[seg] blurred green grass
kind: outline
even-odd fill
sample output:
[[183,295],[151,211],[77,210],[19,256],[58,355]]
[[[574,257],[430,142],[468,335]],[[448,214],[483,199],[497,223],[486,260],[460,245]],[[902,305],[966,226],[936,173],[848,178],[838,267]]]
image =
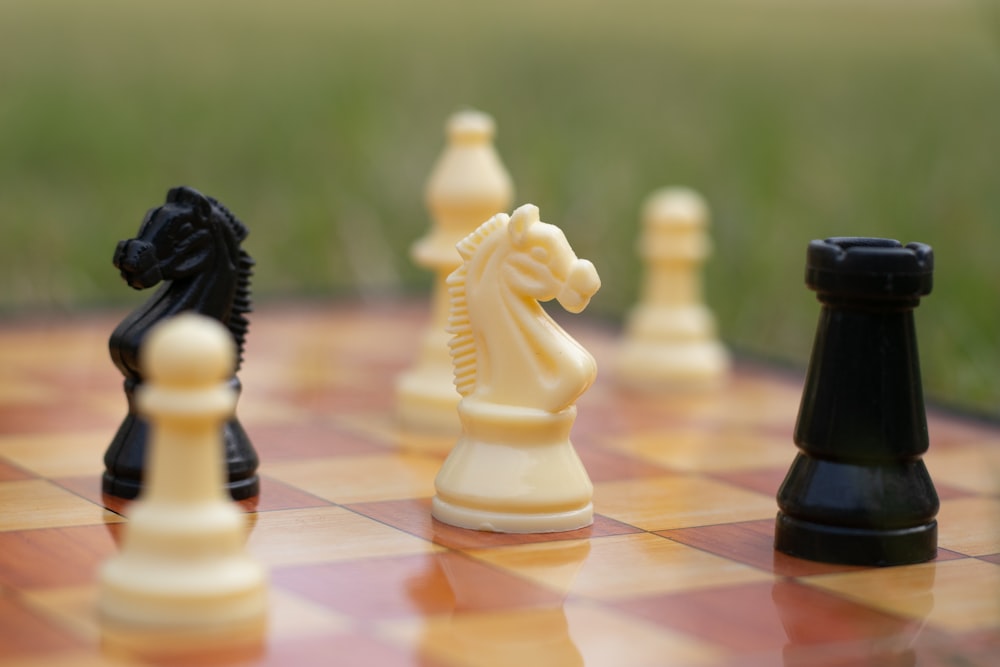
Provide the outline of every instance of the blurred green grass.
[[595,261],[605,284],[590,308],[595,317],[619,318],[633,301],[641,276],[632,250],[642,198],[659,186],[682,183],[700,190],[712,205],[715,254],[706,268],[706,290],[726,342],[751,354],[805,364],[819,307],[802,283],[805,246],[810,239],[838,235],[884,236],[932,244],[937,258],[936,288],[917,312],[925,384],[930,397],[978,411],[1000,414],[1000,276],[994,243],[1000,239],[1000,16],[995,3],[737,0],[685,3],[649,0],[464,3],[451,0],[252,3],[5,0],[0,15],[0,312],[132,306],[145,298],[123,285],[109,261],[117,240],[134,235],[145,209],[160,203],[168,187],[188,183],[222,200],[253,229],[247,247],[258,262],[254,291],[259,301],[377,291],[426,291],[431,277],[408,261],[408,247],[429,228],[422,188],[442,145],[444,118],[465,105],[488,110],[498,121],[497,146],[516,183],[516,201],[539,204],[544,219],[563,227],[578,253]]

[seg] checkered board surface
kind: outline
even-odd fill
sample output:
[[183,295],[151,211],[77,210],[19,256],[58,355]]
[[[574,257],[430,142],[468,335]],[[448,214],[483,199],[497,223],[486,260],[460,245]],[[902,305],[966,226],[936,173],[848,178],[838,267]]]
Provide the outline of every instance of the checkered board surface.
[[[716,392],[653,398],[622,392],[604,363],[597,382],[581,400],[572,439],[594,482],[596,518],[593,527],[564,534],[513,536],[461,530],[434,522],[429,513],[434,477],[452,442],[402,433],[393,422],[394,377],[413,360],[426,312],[413,304],[265,306],[254,315],[242,377],[245,389],[237,410],[261,457],[262,494],[247,506],[252,528],[248,547],[270,570],[270,621],[263,650],[243,658],[250,664],[456,667],[502,665],[700,665],[705,666],[1000,665],[1000,427],[930,412],[931,451],[925,458],[941,499],[939,557],[927,564],[877,569],[816,564],[773,553],[774,494],[796,451],[791,439],[803,377],[740,363],[726,387]],[[91,315],[70,320],[5,322],[0,332],[0,666],[211,664],[221,656],[176,660],[114,655],[102,646],[95,604],[97,567],[114,552],[130,507],[99,492],[103,453],[125,410],[120,377],[107,357],[106,340],[118,317]],[[603,363],[614,353],[615,331],[573,317],[564,324]]]

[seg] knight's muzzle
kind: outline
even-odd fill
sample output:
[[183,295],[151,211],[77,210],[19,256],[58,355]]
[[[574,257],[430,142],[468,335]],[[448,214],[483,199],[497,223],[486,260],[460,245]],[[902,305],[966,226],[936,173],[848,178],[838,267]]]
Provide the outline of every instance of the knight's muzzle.
[[560,304],[568,311],[572,313],[578,313],[585,309],[591,298],[600,288],[601,282],[595,267],[588,259],[577,259],[572,265],[566,280],[557,298]]
[[154,285],[160,281],[161,277],[158,265],[155,249],[150,243],[136,239],[119,241],[113,259],[114,264],[128,284],[134,288],[141,289]]

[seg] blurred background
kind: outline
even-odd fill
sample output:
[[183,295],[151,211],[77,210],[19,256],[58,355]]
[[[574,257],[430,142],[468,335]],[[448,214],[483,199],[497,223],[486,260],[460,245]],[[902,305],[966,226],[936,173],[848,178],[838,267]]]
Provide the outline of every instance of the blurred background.
[[935,290],[916,312],[926,392],[934,400],[989,414],[1000,414],[1000,242],[1000,4],[990,1],[709,0],[693,3],[647,0],[507,0],[498,3],[288,0],[275,2],[4,0],[0,10],[0,316],[133,307],[149,296],[128,289],[110,262],[117,240],[134,236],[143,215],[174,185],[188,184],[224,202],[253,230],[245,246],[257,261],[254,289],[256,301],[427,293],[432,276],[409,261],[408,249],[430,226],[422,194],[431,166],[443,147],[445,118],[469,106],[490,112],[498,122],[497,147],[516,184],[516,203],[535,202],[544,220],[562,227],[579,255],[594,260],[605,283],[587,313],[617,323],[635,298],[642,276],[633,251],[642,200],[657,187],[683,184],[701,191],[711,207],[715,252],[705,269],[706,293],[725,341],[739,352],[805,366],[820,306],[802,283],[807,241],[835,235],[883,236],[931,244],[936,254]]

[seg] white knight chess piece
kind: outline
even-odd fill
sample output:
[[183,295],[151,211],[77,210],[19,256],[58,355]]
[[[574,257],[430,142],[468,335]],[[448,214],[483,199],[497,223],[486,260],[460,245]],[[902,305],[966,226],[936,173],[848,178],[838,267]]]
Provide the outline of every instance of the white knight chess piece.
[[571,530],[589,525],[593,522],[592,484],[568,437],[576,415],[575,402],[596,378],[596,364],[592,356],[549,317],[538,303],[555,298],[568,312],[582,312],[601,283],[593,263],[576,257],[560,228],[540,221],[537,207],[525,204],[512,214],[496,215],[457,245],[465,263],[448,278],[452,304],[449,325],[456,386],[462,398],[458,407],[463,433],[438,474],[432,512],[436,519],[460,527],[501,532],[549,532]]

